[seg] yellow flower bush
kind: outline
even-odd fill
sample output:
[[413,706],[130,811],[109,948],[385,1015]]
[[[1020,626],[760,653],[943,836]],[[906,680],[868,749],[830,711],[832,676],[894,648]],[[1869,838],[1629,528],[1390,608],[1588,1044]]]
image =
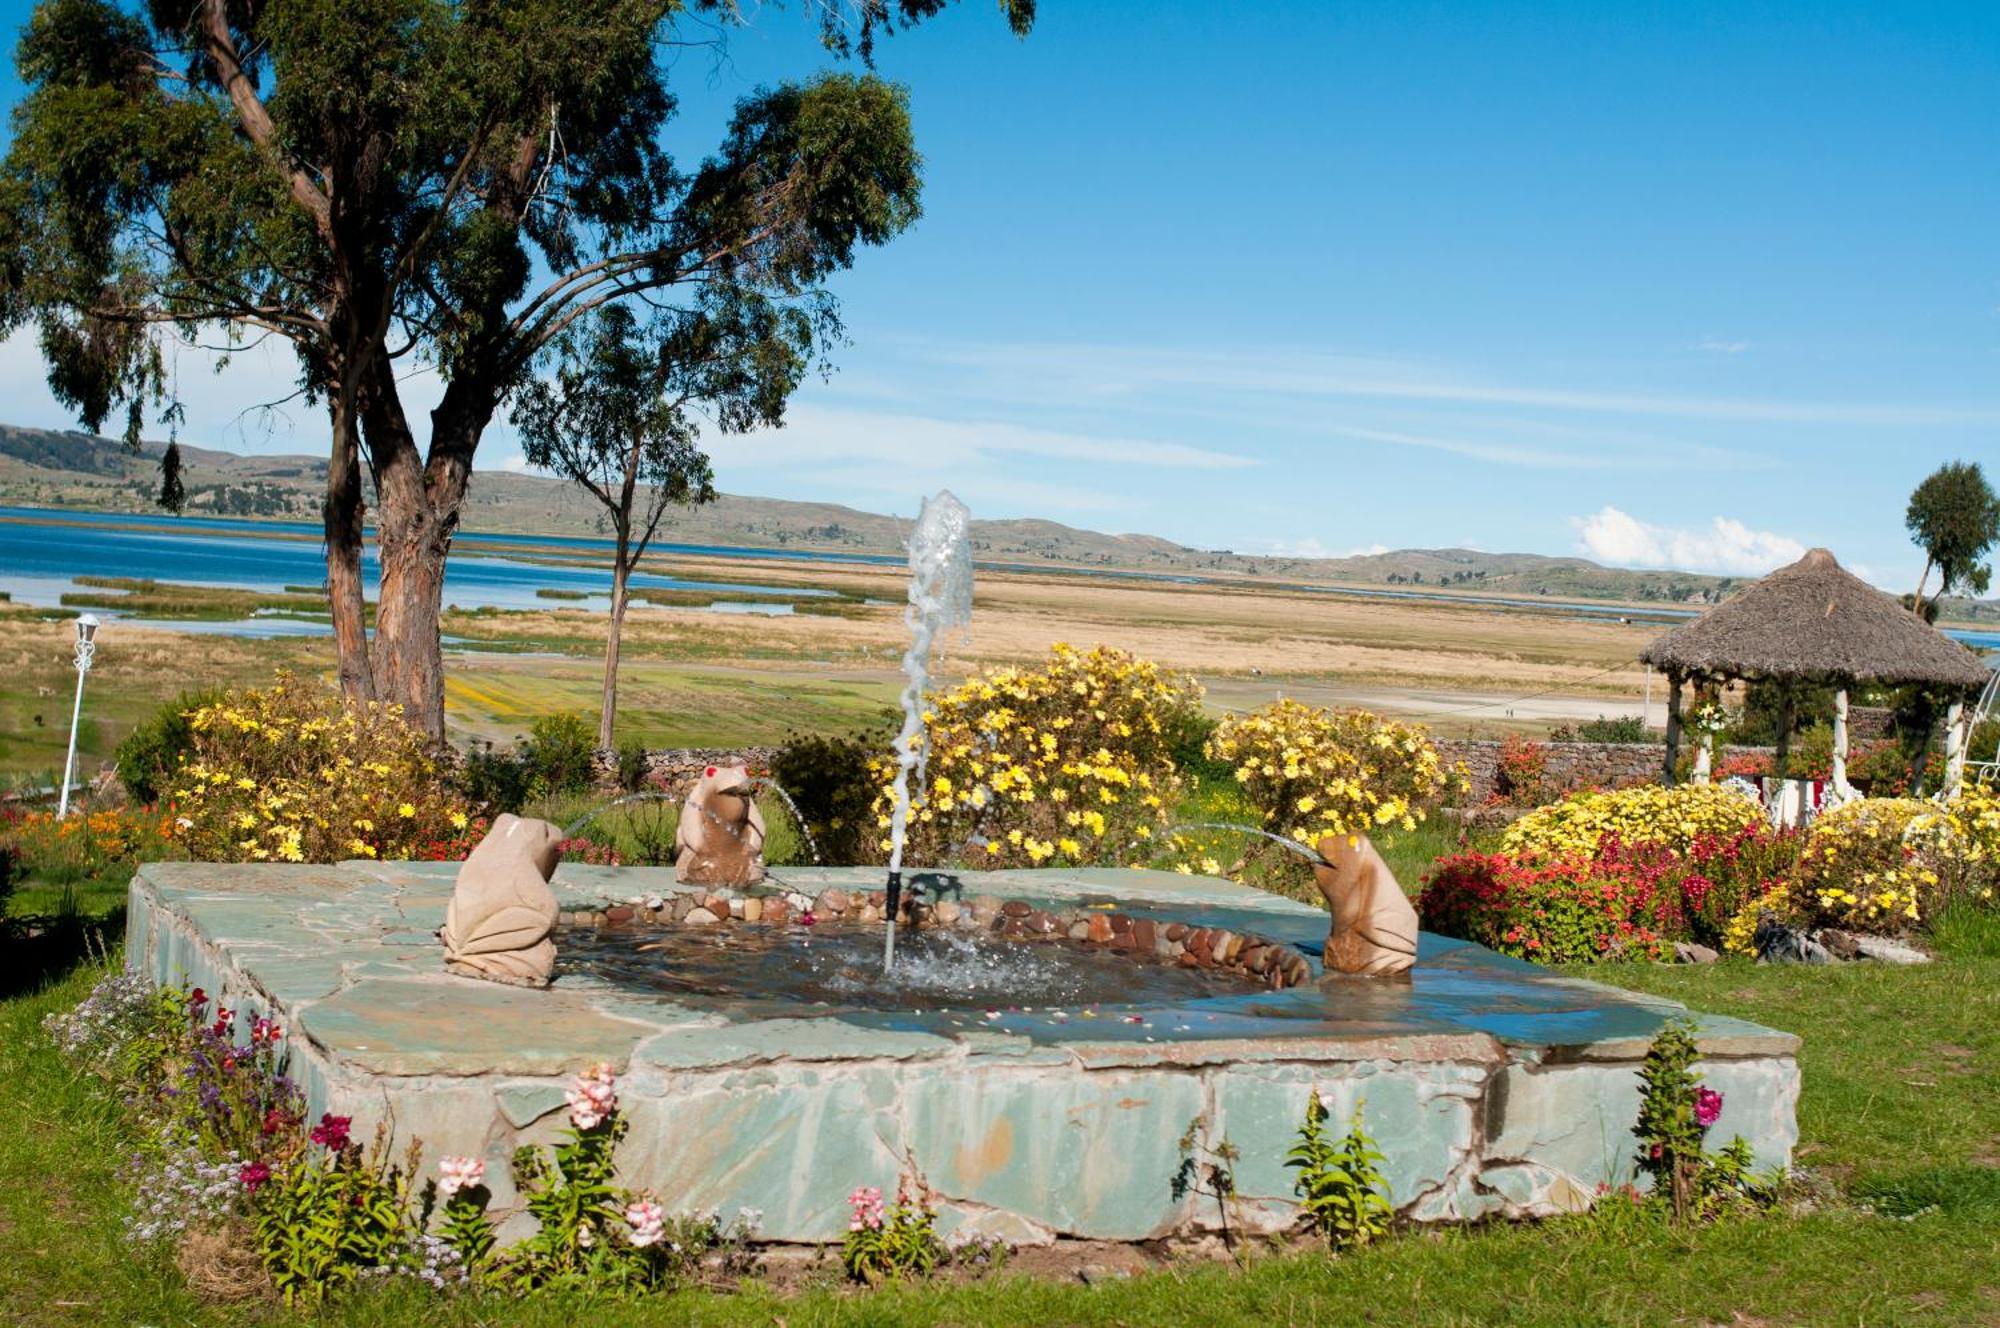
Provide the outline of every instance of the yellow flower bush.
[[422,855],[432,842],[450,838],[465,824],[466,810],[452,790],[424,735],[402,722],[399,707],[379,704],[356,705],[286,672],[267,689],[230,692],[191,713],[192,746],[187,759],[174,773],[165,798],[170,825],[186,852],[198,860],[324,862],[353,858],[405,858]]
[[1989,790],[1972,787],[1942,807],[1932,802],[1905,798],[1866,798],[1825,811],[1814,823],[1801,858],[1794,895],[1818,923],[1877,933],[1911,931],[1929,919],[1943,903],[1954,897],[1992,898],[1993,845],[2000,834],[2000,807]]
[[1778,885],[1759,896],[1750,898],[1729,918],[1722,931],[1720,941],[1723,952],[1751,958],[1756,957],[1755,934],[1759,923],[1766,912],[1788,919],[1791,913],[1791,891],[1789,886]]
[[1603,840],[1614,835],[1627,845],[1659,845],[1684,854],[1702,837],[1728,838],[1762,822],[1764,813],[1754,801],[1723,785],[1642,785],[1616,790],[1585,790],[1528,813],[1509,826],[1501,839],[1503,852],[1541,858],[1574,856],[1595,857]]
[[1389,721],[1362,710],[1331,710],[1285,699],[1222,721],[1207,745],[1210,758],[1230,764],[1246,797],[1272,831],[1312,847],[1324,836],[1366,833],[1393,827],[1412,831],[1444,795],[1452,779],[1423,728]]
[[[928,746],[921,786],[913,773],[905,861],[934,866],[957,860],[990,867],[1119,863],[1165,823],[1182,787],[1170,745],[1200,704],[1201,688],[1190,676],[1171,674],[1124,651],[1102,647],[1085,652],[1059,643],[1041,667],[993,670],[930,699],[920,740]],[[878,791],[872,804],[882,853],[888,853],[895,765],[886,757],[870,763]]]

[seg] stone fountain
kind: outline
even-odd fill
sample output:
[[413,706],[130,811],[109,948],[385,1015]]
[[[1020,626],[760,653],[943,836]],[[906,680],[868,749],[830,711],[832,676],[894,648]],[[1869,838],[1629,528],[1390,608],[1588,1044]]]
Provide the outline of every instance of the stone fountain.
[[[766,1241],[833,1242],[846,1231],[848,1191],[918,1167],[936,1195],[944,1228],[1014,1242],[1159,1239],[1215,1226],[1217,1207],[1173,1186],[1191,1121],[1235,1147],[1233,1230],[1273,1233],[1300,1220],[1284,1158],[1312,1092],[1342,1121],[1363,1101],[1395,1208],[1408,1220],[1457,1221],[1571,1212],[1634,1175],[1631,1135],[1646,1044],[1681,1006],[1569,978],[1419,929],[1407,896],[1364,836],[1321,840],[1315,870],[1328,910],[1213,878],[1131,868],[912,873],[907,895],[899,846],[886,882],[879,868],[765,867],[762,822],[741,769],[712,766],[683,809],[676,869],[554,866],[555,826],[504,817],[460,869],[451,864],[352,862],[334,866],[147,864],[131,883],[127,965],[160,981],[199,984],[235,1009],[280,1020],[311,1112],[334,1111],[440,1154],[483,1156],[498,1212],[516,1205],[506,1161],[519,1144],[552,1142],[563,1126],[567,1078],[599,1062],[615,1066],[628,1132],[618,1157],[621,1180],[680,1210],[756,1208]],[[1796,1139],[1797,1039],[1731,1018],[1698,1018],[1702,1074],[1727,1102],[1718,1130],[1747,1139],[1761,1168],[1787,1164]],[[923,763],[919,704],[932,636],[970,604],[963,507],[944,494],[926,506],[912,550],[910,687],[897,776],[899,825]],[[912,929],[892,965],[898,923]]]

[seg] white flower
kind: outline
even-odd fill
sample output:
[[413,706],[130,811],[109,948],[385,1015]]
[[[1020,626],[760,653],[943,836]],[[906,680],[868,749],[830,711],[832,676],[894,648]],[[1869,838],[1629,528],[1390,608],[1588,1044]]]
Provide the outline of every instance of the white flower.
[[628,1204],[624,1211],[624,1217],[631,1230],[630,1240],[634,1247],[643,1248],[656,1244],[664,1238],[665,1212],[660,1205],[650,1200],[640,1199]]
[[595,1233],[587,1222],[579,1226],[577,1236],[578,1245],[582,1248],[588,1249],[594,1247],[596,1240]]
[[480,1158],[447,1156],[440,1159],[437,1185],[439,1197],[447,1201],[463,1190],[477,1186],[483,1182],[484,1162]]

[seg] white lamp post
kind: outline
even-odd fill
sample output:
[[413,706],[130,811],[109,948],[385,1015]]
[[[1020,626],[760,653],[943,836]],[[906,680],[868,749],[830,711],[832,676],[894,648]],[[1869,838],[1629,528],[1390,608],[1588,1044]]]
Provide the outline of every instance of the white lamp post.
[[71,783],[75,762],[77,734],[85,678],[94,661],[95,647],[94,640],[100,621],[92,614],[86,613],[76,620],[76,640],[74,650],[74,663],[77,673],[77,681],[68,748],[59,799],[58,819],[66,818]]

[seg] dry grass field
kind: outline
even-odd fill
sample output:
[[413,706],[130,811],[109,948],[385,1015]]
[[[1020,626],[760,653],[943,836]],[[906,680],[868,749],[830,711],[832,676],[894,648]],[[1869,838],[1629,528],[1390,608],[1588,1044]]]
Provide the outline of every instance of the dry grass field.
[[[1244,585],[1172,585],[1054,575],[987,573],[979,581],[971,635],[947,641],[937,673],[948,679],[982,667],[1033,660],[1055,641],[1120,646],[1200,677],[1221,709],[1251,706],[1280,693],[1327,704],[1359,704],[1431,720],[1444,732],[1491,731],[1636,708],[1646,685],[1635,654],[1656,628],[1531,611],[1372,600]],[[733,615],[692,606],[636,607],[627,622],[620,733],[657,745],[732,745],[778,741],[795,729],[850,730],[877,722],[894,705],[907,633],[900,614],[904,580],[892,567],[678,559],[645,569],[690,579],[837,591],[815,611],[772,617]],[[458,735],[506,742],[542,713],[596,709],[604,617],[598,611],[554,606],[527,612],[448,612],[448,690],[448,719]],[[259,640],[128,627],[113,620],[105,627],[79,740],[86,770],[95,769],[134,722],[186,689],[252,683],[280,667],[328,673],[331,647],[323,638]],[[0,770],[17,777],[44,777],[61,764],[72,684],[69,625],[23,609],[0,609]]]

